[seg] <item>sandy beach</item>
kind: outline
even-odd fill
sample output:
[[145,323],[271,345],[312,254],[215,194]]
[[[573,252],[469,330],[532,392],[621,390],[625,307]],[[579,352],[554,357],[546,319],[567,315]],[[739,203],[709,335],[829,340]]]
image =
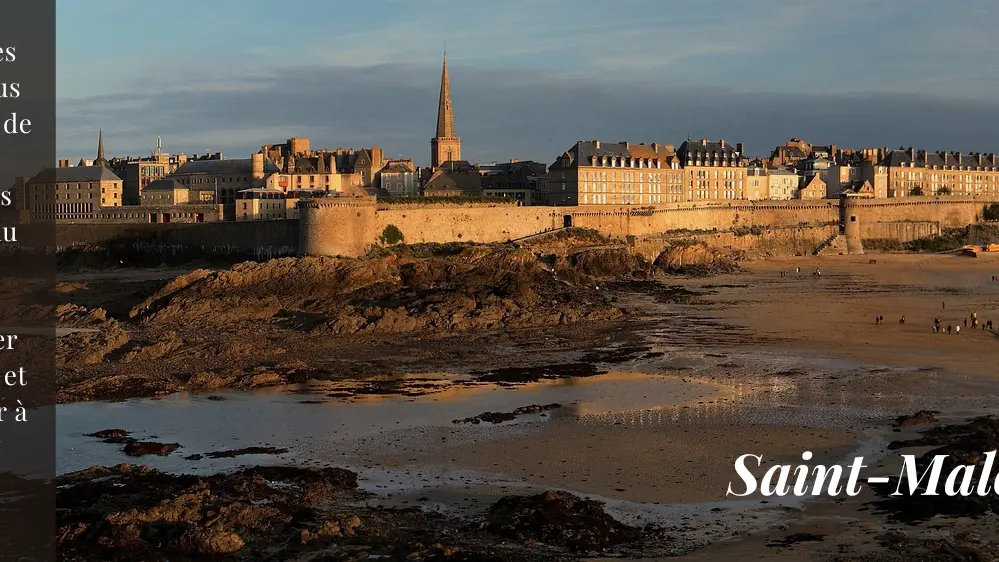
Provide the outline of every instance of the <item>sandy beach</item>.
[[[607,513],[629,524],[662,528],[665,538],[616,555],[635,560],[679,556],[684,559],[860,560],[889,553],[875,538],[889,528],[924,534],[919,526],[891,525],[867,507],[871,493],[848,499],[726,498],[726,488],[737,479],[732,465],[739,454],[762,454],[765,465],[798,463],[804,450],[813,452],[812,464],[844,463],[856,455],[891,464],[884,447],[896,438],[894,418],[930,409],[944,422],[996,411],[997,332],[963,327],[965,317],[999,321],[999,283],[992,283],[999,260],[941,255],[889,255],[788,258],[744,263],[740,273],[690,278],[664,278],[658,283],[604,283],[595,297],[622,309],[620,321],[497,331],[430,340],[397,336],[342,342],[301,337],[297,332],[274,328],[245,335],[268,343],[255,352],[281,349],[270,365],[291,356],[332,357],[352,374],[309,387],[222,393],[214,403],[199,392],[171,396],[163,378],[151,379],[164,388],[159,397],[140,398],[122,405],[83,402],[69,405],[75,429],[62,439],[72,451],[62,457],[75,470],[93,464],[111,465],[129,460],[114,448],[82,435],[108,427],[125,427],[137,437],[178,442],[186,453],[150,460],[152,466],[182,473],[282,462],[354,470],[369,509],[400,508],[475,520],[505,496],[557,490],[604,502]],[[280,450],[288,454],[209,461],[206,453],[250,445]],[[298,365],[279,377],[246,367],[248,380],[291,381]],[[961,335],[932,332],[933,319],[939,316],[944,325],[962,326]],[[460,419],[498,412],[502,421],[471,424]],[[963,520],[952,525],[992,535],[989,527]],[[237,359],[249,367],[260,359],[248,348]],[[179,364],[155,360],[167,372]],[[205,424],[217,424],[217,432],[202,433]],[[135,364],[121,363],[122,377]],[[550,410],[529,410],[556,401]],[[378,376],[360,376],[376,366]]]

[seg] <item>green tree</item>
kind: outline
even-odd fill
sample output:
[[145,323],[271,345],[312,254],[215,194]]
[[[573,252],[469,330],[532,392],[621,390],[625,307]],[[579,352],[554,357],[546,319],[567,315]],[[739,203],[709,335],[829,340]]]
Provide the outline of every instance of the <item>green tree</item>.
[[984,206],[982,216],[985,221],[999,221],[999,203],[992,203],[992,204]]
[[395,225],[389,224],[383,231],[380,237],[380,241],[384,244],[393,245],[403,241],[404,237],[402,232]]
[[936,192],[940,195],[949,195],[952,193],[951,189],[947,186],[943,186]]
[[909,194],[911,196],[922,196],[923,194],[923,190],[922,186],[918,185],[911,187]]

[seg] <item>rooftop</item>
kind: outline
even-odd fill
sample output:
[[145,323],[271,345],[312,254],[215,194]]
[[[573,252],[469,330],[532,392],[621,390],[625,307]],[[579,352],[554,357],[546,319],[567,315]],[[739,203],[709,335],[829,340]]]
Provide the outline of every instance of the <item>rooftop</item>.
[[[211,160],[189,161],[179,167],[172,175],[174,176],[196,174],[248,174],[252,173],[252,159],[248,158],[246,159],[235,159]],[[272,160],[266,159],[264,165],[264,170],[265,174],[280,172]]]
[[109,169],[103,166],[77,166],[75,167],[65,167],[49,168],[42,171],[31,179],[31,183],[54,183],[77,182],[123,181]]

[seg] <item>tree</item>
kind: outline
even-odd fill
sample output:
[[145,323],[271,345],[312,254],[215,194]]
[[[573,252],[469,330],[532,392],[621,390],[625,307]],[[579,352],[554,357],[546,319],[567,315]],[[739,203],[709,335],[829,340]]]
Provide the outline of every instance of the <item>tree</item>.
[[404,237],[401,231],[394,225],[391,224],[386,226],[381,235],[379,240],[384,244],[393,245],[402,241]]
[[922,186],[916,185],[911,188],[909,194],[911,196],[922,196],[923,194],[923,190]]
[[943,186],[936,192],[940,195],[949,195],[952,193],[951,189],[947,186]]
[[999,203],[992,203],[992,204],[984,206],[982,216],[985,221],[999,221]]

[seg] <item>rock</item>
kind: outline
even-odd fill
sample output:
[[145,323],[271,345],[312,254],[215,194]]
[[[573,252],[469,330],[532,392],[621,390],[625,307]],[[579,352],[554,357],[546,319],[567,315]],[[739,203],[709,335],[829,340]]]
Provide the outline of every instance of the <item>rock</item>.
[[237,456],[250,455],[280,455],[288,452],[288,449],[271,447],[261,447],[257,446],[231,450],[227,450],[207,453],[203,456],[214,459],[225,458],[232,458]]
[[535,414],[563,407],[557,403],[544,405],[534,405],[516,408],[513,412],[486,412],[477,416],[458,420],[452,420],[454,424],[465,423],[478,424],[482,422],[497,424],[512,420],[521,415]]
[[123,451],[126,455],[136,457],[150,455],[167,456],[180,447],[179,443],[140,442],[136,441],[131,441],[124,446]]
[[[152,326],[200,326],[229,329],[242,322],[271,321],[299,330],[327,332],[336,335],[429,332],[457,332],[482,329],[552,325],[569,318],[573,321],[614,315],[592,287],[567,284],[553,277],[530,251],[494,246],[470,246],[454,254],[426,257],[397,256],[393,259],[344,260],[324,257],[281,258],[261,263],[245,263],[217,272],[197,272],[176,278],[132,310],[130,316]],[[637,257],[611,252],[603,257],[598,253],[581,259],[579,268],[609,273],[619,268],[634,269]],[[271,385],[280,382],[272,375],[261,374],[255,386]],[[223,352],[238,356],[232,348]]]
[[702,242],[691,243],[680,241],[662,251],[652,264],[654,268],[667,274],[696,275],[700,276],[724,273],[732,273],[739,270],[738,264],[721,254],[718,250],[711,248]]
[[97,438],[102,440],[104,443],[119,444],[128,443],[135,440],[130,437],[130,432],[120,429],[105,429],[89,434],[84,434],[84,436]]
[[59,305],[56,310],[57,326],[80,329],[81,331],[71,332],[56,339],[56,366],[62,368],[73,368],[101,363],[109,353],[125,346],[130,340],[117,321],[107,318],[104,309],[88,309],[74,305]]
[[604,512],[602,504],[591,500],[584,500],[570,493],[558,491],[550,491],[534,496],[507,496],[502,498],[491,507],[487,516],[485,528],[490,532],[522,542],[534,541],[555,546],[563,546],[576,551],[599,550],[637,540],[643,535],[641,529],[623,524]]
[[936,414],[941,413],[938,411],[934,411],[922,410],[911,415],[906,415],[900,416],[895,419],[895,425],[899,428],[909,427],[928,424],[937,422]]

